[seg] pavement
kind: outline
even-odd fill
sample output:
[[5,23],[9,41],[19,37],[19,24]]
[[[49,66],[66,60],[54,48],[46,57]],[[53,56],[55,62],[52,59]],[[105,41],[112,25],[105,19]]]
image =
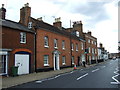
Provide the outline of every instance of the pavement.
[[[66,68],[59,70],[53,71],[55,70],[44,72],[40,72],[36,73],[36,72],[30,74],[17,76],[15,77],[3,77],[2,80],[2,88],[7,88],[18,85],[23,84],[25,83],[34,81],[47,78],[52,77],[56,75],[69,72],[74,70],[74,67],[68,67],[70,68]],[[76,71],[77,70],[83,68],[87,68],[91,66],[95,65],[97,64],[94,64],[90,65],[86,65],[86,67],[81,66],[77,67]]]

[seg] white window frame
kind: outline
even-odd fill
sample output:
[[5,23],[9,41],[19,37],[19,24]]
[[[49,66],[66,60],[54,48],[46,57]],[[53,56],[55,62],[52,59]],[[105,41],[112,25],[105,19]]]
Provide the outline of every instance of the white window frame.
[[94,44],[94,41],[92,41],[92,44]]
[[95,50],[95,54],[97,54],[96,48]]
[[58,45],[57,42],[58,44],[58,39],[54,39],[54,48],[57,49],[58,49]]
[[94,44],[97,45],[96,41],[95,40]]
[[[43,59],[44,57],[44,66],[49,66],[49,55],[44,55]],[[45,58],[47,62],[46,64],[45,62]]]
[[78,44],[76,42],[76,51],[78,51]]
[[32,22],[29,22],[28,24],[28,28],[31,29],[32,27]]
[[66,57],[64,56],[62,56],[62,65],[66,65]]
[[75,44],[71,43],[71,50],[74,51],[74,45]]
[[27,36],[25,32],[20,32],[20,43],[21,43],[25,44],[26,42],[26,36]]
[[79,37],[80,35],[78,31],[76,31],[76,36]]
[[74,64],[74,56],[72,56],[72,64]]
[[81,43],[81,49],[83,50],[84,49],[84,45],[82,41]]
[[[6,67],[5,73],[0,73],[0,75],[7,75],[8,73],[8,52],[4,51],[1,52],[0,50],[0,55],[1,61],[0,62],[2,62],[2,56],[3,54],[6,58],[6,66],[5,69]],[[0,68],[2,68],[1,66]]]
[[88,39],[88,43],[90,43],[90,39]]
[[62,49],[65,50],[65,40],[62,40]]
[[49,48],[49,41],[48,36],[45,36],[44,39],[44,47]]
[[92,52],[94,55],[94,48],[92,48]]

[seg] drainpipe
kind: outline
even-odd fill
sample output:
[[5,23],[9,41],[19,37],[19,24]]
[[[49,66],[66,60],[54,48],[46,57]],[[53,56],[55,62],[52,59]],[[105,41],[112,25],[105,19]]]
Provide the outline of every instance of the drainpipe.
[[[71,36],[71,30],[70,33],[70,54],[71,66],[72,68],[72,49],[71,48],[72,46],[71,43],[72,45],[71,41],[72,43]],[[71,27],[71,19],[70,21],[70,29]]]
[[70,54],[71,66],[72,68],[72,49],[71,48],[72,46],[71,43],[72,45],[71,41],[72,43],[71,38],[71,33],[70,36]]
[[34,27],[35,31],[34,40],[34,63],[35,67],[34,65],[35,71],[36,73],[37,71],[37,66],[36,53],[36,40],[37,32],[36,34],[37,29],[38,28]]

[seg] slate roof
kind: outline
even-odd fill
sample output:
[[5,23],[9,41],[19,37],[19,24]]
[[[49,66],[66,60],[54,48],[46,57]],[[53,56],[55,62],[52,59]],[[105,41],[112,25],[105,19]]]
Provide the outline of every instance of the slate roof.
[[58,28],[54,26],[49,24],[42,21],[39,21],[31,17],[36,23],[36,28],[42,29],[50,31],[54,33],[56,33],[70,37],[70,35],[72,39],[73,38],[79,40],[86,40],[82,37],[78,37],[74,35],[73,35],[69,32],[65,31],[66,29],[62,27],[62,30],[61,30]]
[[12,20],[3,19],[5,20],[1,19],[0,20],[0,26],[6,27],[18,30],[27,31],[25,32],[30,32],[34,33],[34,31],[29,29],[27,29],[29,28],[17,22],[11,21]]

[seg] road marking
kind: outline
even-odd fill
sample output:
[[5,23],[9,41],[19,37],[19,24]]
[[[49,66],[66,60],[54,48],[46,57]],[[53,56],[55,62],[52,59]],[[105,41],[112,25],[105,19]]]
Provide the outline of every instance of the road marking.
[[57,76],[54,77],[57,78],[61,75],[57,75]]
[[114,77],[118,77],[120,74],[117,72],[119,71],[118,68],[117,66],[116,71],[113,72],[116,74],[118,74],[112,77],[112,79],[116,82],[111,82],[111,84],[120,84],[120,82]]
[[98,69],[92,70],[92,72],[95,72],[99,70],[99,67]]
[[35,82],[37,83],[43,83],[41,82],[48,80],[46,79],[42,79],[44,80],[39,80]]
[[71,73],[75,72],[73,71],[69,72]]
[[55,79],[61,76],[62,75],[57,75],[57,76],[50,78],[45,79],[36,81],[36,83],[42,83],[44,81]]
[[78,80],[88,75],[88,73],[87,73],[83,75],[76,79]]

